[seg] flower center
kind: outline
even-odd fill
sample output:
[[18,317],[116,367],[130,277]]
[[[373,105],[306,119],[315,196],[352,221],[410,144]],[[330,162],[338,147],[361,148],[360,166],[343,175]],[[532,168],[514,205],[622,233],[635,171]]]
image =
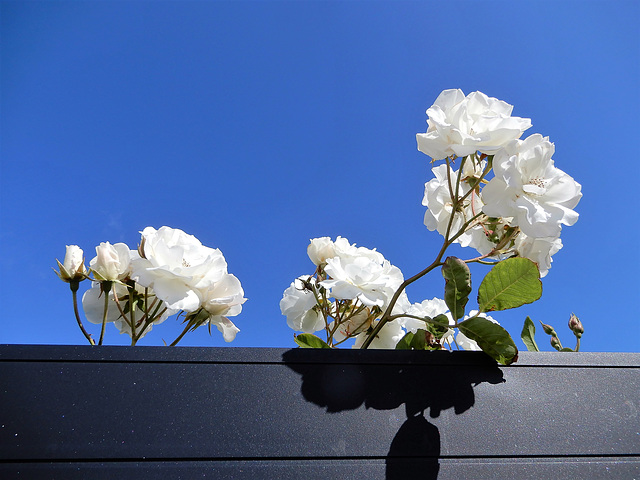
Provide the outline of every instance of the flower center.
[[182,265],[183,267],[187,267],[187,268],[191,266],[185,259],[182,259]]
[[543,178],[535,177],[537,178],[530,179],[529,184],[536,186],[542,189],[546,188],[545,187],[545,182]]

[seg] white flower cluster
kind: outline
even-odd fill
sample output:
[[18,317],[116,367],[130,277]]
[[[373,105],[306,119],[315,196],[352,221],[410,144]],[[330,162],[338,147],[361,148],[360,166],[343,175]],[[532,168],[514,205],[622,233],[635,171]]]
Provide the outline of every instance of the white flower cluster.
[[[511,116],[513,106],[477,91],[465,97],[461,90],[444,90],[426,112],[429,116],[427,133],[417,135],[418,150],[430,156],[434,161],[446,159],[446,163],[432,168],[435,178],[426,183],[423,203],[428,209],[423,220],[427,228],[450,238],[463,228],[463,233],[455,239],[458,244],[475,248],[480,254],[496,258],[517,255],[528,258],[537,263],[541,276],[545,276],[551,266],[551,256],[562,248],[560,237],[562,225],[572,226],[579,217],[574,210],[581,197],[581,185],[570,176],[555,166],[552,157],[555,148],[548,138],[538,134],[519,140],[524,131],[531,127],[531,120]],[[460,156],[464,167],[454,171],[450,164]],[[487,178],[492,170],[493,178]]]
[[[394,295],[404,281],[402,273],[398,267],[394,266],[379,252],[352,244],[345,238],[339,237],[333,242],[328,236],[311,240],[307,250],[308,256],[316,267],[314,274],[300,276],[285,290],[280,305],[282,314],[286,316],[288,326],[297,332],[312,333],[325,330],[329,346],[336,346],[351,338],[356,338],[352,348],[360,348],[389,305]],[[406,293],[402,292],[393,308],[392,315],[398,317],[386,323],[371,342],[370,348],[393,349],[406,333],[425,329],[425,322],[419,318],[432,318],[445,313],[451,325],[455,324],[444,301],[436,298],[411,305]],[[477,349],[477,345],[459,334],[456,338],[462,340],[461,348]],[[450,345],[454,340],[454,332],[451,328],[441,340]]]
[[[121,333],[126,333],[137,341],[158,324],[175,314],[182,313],[191,329],[204,325],[214,325],[222,332],[225,342],[233,341],[239,329],[227,318],[239,314],[246,299],[239,280],[227,272],[227,264],[220,250],[206,247],[196,238],[180,230],[164,226],[159,229],[148,227],[143,230],[139,250],[132,250],[124,243],[112,244],[105,242],[96,247],[96,256],[90,262],[90,271],[94,277],[92,287],[83,294],[82,303],[86,318],[93,323],[102,325],[105,314],[105,295],[109,295],[105,322],[113,322]],[[60,269],[62,279],[70,282],[74,278],[74,271],[82,274],[75,276],[77,280],[88,278],[89,273],[85,270],[82,250],[77,246],[68,246],[65,260]],[[138,315],[132,314],[138,308]]]

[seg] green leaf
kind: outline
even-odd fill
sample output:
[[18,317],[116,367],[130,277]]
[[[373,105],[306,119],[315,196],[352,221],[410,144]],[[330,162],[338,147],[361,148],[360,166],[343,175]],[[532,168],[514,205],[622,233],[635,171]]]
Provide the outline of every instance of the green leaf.
[[468,301],[468,297],[471,291],[471,275],[468,266],[461,260],[455,257],[448,257],[445,261],[442,270],[442,274],[445,280],[445,288],[444,299],[454,319],[457,320],[463,317],[465,307]]
[[477,343],[482,350],[503,365],[509,365],[517,360],[518,350],[509,333],[501,326],[483,317],[473,317],[458,324],[459,331]]
[[426,325],[426,330],[433,334],[439,341],[445,333],[449,330],[449,321],[447,315],[441,314],[432,319],[428,319]]
[[411,332],[407,332],[403,337],[396,345],[395,349],[400,350],[410,350],[411,348],[411,342],[414,336],[415,335]]
[[528,315],[525,320],[521,334],[521,338],[523,341],[528,351],[538,352],[540,351],[535,341],[535,325]]
[[542,284],[539,277],[539,271],[535,263],[528,259],[519,257],[513,257],[497,263],[484,278],[479,288],[478,297],[478,304],[482,312],[511,309],[533,302],[539,299],[542,293]]
[[411,348],[414,350],[425,350],[426,342],[426,331],[422,329],[418,329],[413,337],[411,341]]
[[331,348],[328,344],[318,337],[312,334],[307,333],[304,333],[294,336],[294,341],[302,348],[320,348],[322,349]]

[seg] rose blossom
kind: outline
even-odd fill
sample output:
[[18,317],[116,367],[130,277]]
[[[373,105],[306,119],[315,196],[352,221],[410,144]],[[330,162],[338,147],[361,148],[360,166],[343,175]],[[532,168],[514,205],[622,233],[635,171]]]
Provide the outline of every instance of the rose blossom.
[[63,264],[56,260],[60,271],[55,273],[59,276],[59,278],[66,282],[76,281],[80,281],[86,278],[86,269],[84,263],[84,259],[83,250],[76,245],[67,245]]
[[551,256],[558,252],[563,246],[560,238],[533,238],[528,236],[521,232],[515,239],[514,247],[520,256],[531,260],[537,264],[541,278],[547,275],[548,271],[551,267],[552,260]]
[[224,341],[229,342],[234,340],[236,335],[240,330],[226,317],[238,315],[242,309],[242,305],[246,300],[240,281],[233,275],[226,273],[220,280],[201,292],[203,300],[202,306],[209,314],[209,319],[204,323],[209,323],[216,326],[223,335]]
[[310,244],[307,249],[308,256],[315,265],[319,266],[326,263],[329,258],[338,257],[346,258],[363,257],[369,258],[379,263],[383,263],[384,257],[374,249],[369,249],[365,247],[356,247],[356,244],[352,244],[345,238],[338,236],[334,243],[329,237],[324,237],[312,239]]
[[474,92],[465,97],[461,89],[450,89],[442,92],[431,107],[427,110],[428,126],[426,133],[416,135],[419,150],[435,160],[441,160],[449,156],[466,156],[478,151],[489,154],[493,154],[509,141],[519,138],[525,130],[531,127],[531,119],[510,116],[514,106],[479,92]]
[[121,280],[130,274],[130,264],[132,257],[136,258],[139,256],[136,251],[131,251],[127,245],[123,243],[117,243],[112,245],[108,242],[104,242],[95,248],[97,256],[90,261],[90,267],[97,279],[101,281],[112,281]]
[[197,310],[202,304],[202,291],[206,290],[222,279],[227,272],[227,264],[220,250],[203,246],[199,240],[181,230],[164,226],[157,230],[151,227],[145,228],[142,233],[142,243],[140,249],[144,256],[132,262],[132,279],[144,286],[152,287],[159,298],[166,302],[169,307],[190,312]]
[[364,256],[352,258],[335,257],[327,260],[325,271],[330,278],[319,283],[324,287],[331,290],[331,295],[336,298],[343,299],[358,300],[363,304],[370,307],[376,305],[382,308],[386,306],[397,289],[403,281],[403,277],[401,271],[386,260],[381,263]]
[[[459,171],[454,171],[446,164],[442,164],[431,169],[435,177],[425,184],[425,191],[422,204],[427,207],[424,217],[424,223],[430,231],[436,230],[445,237],[451,215],[453,211],[453,202],[449,186],[449,175],[454,192]],[[460,209],[456,212],[449,232],[450,236],[456,234],[465,223],[476,215],[482,212],[483,203],[479,195],[473,192],[463,202]],[[482,225],[473,225],[454,241],[464,247],[469,246],[476,249],[483,255],[490,252],[495,245],[488,240]],[[463,177],[460,182],[458,193],[460,198],[471,189]]]
[[519,226],[522,232],[533,238],[558,237],[561,231],[561,225],[572,225],[578,220],[578,215],[573,209],[581,198],[581,185],[570,176],[554,166],[554,162],[551,158],[555,149],[554,144],[540,134],[534,134],[524,140],[513,140],[495,155],[493,162],[495,177],[482,189],[482,198],[484,202],[483,212],[492,217],[513,217],[512,226]]
[[[406,333],[403,329],[401,325],[397,320],[386,322],[385,324],[373,340],[369,346],[370,349],[394,349],[399,341],[403,338]],[[361,347],[369,336],[364,332],[356,336],[356,340],[352,348],[357,349]],[[378,321],[375,321],[372,326],[375,327]]]
[[[121,334],[125,333],[132,336],[131,328],[127,321],[121,316],[120,311],[115,301],[114,292],[118,297],[121,306],[126,313],[131,311],[128,298],[129,292],[127,287],[118,283],[114,283],[109,293],[109,303],[106,321],[108,323],[113,322],[119,330]],[[101,324],[103,320],[105,302],[103,297],[104,293],[101,288],[99,282],[93,282],[93,286],[85,292],[82,298],[82,302],[83,310],[88,321],[95,324]],[[178,312],[178,310],[166,308],[165,304],[161,303],[158,311],[163,313],[153,323],[146,328],[143,334],[140,338],[144,337],[151,329],[152,325],[156,325],[162,323],[169,317]],[[146,295],[151,311],[156,311],[157,303],[153,303],[155,299],[155,293],[151,290],[147,290]],[[138,294],[145,295],[145,288],[136,284],[135,288]],[[138,314],[136,320],[140,321],[145,313],[140,310],[136,310]],[[136,335],[139,334],[142,324],[136,327]]]
[[[429,317],[432,319],[441,314],[446,314],[449,324],[452,325],[455,323],[444,300],[436,298],[418,303],[412,304],[406,311],[407,314],[419,317]],[[404,317],[399,319],[409,332],[416,333],[418,329],[426,330],[426,322],[417,319]],[[453,341],[453,330],[449,329],[442,337],[442,343]]]
[[302,276],[297,279],[284,291],[283,296],[280,302],[281,313],[287,317],[287,323],[289,327],[296,331],[301,331],[305,333],[312,333],[326,327],[323,315],[319,311],[314,308],[317,302],[314,293],[304,287],[305,282],[315,282],[315,278],[308,276]]

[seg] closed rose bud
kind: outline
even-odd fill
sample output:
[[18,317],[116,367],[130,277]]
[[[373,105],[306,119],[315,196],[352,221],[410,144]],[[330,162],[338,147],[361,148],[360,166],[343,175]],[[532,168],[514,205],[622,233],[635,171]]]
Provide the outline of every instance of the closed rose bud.
[[550,340],[551,345],[554,349],[559,350],[563,349],[562,348],[562,346],[558,337],[556,336],[552,336]]
[[56,273],[62,280],[69,283],[82,281],[87,278],[87,272],[84,263],[84,259],[83,250],[76,245],[67,245],[64,263],[61,263],[57,260],[60,271]]
[[584,332],[584,329],[582,324],[578,317],[576,316],[572,313],[568,324],[571,331],[579,338],[581,337]]
[[555,337],[557,335],[554,329],[551,325],[543,324],[545,323],[540,322],[545,333],[545,334],[550,335]]

